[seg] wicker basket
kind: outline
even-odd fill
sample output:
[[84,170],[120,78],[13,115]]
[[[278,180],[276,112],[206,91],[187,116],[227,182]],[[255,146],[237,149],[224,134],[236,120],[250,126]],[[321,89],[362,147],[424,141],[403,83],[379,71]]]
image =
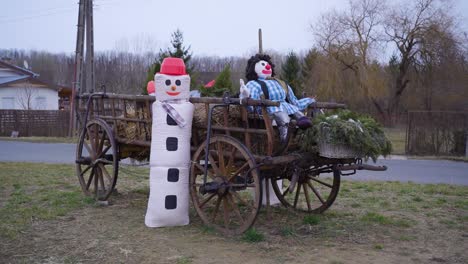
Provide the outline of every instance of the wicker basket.
[[344,144],[333,144],[326,142],[319,142],[318,146],[319,148],[319,155],[323,157],[332,158],[357,158],[362,156],[362,155],[353,149],[348,146]]

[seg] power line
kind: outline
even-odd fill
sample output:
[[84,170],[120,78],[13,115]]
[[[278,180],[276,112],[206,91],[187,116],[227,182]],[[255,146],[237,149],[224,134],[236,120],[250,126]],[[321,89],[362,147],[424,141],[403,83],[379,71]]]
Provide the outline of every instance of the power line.
[[28,16],[14,18],[6,19],[0,19],[0,23],[3,24],[9,23],[20,22],[33,19],[36,18],[50,16],[67,13],[76,11],[76,8],[70,8],[69,10],[57,12],[52,12],[44,14],[40,14]]
[[[29,14],[34,13],[31,15],[14,16],[4,15],[0,15],[0,23],[3,24],[21,22],[29,20],[36,18],[51,16],[63,14],[72,12],[76,12],[76,7],[63,6],[61,7],[54,7],[46,9],[41,9],[23,10],[24,12]],[[112,7],[119,4],[123,4],[125,0],[101,0],[94,4],[93,5],[93,9],[98,9],[102,6]]]
[[[61,7],[55,7],[44,9],[40,9],[18,10],[18,12],[29,13],[41,13],[58,10],[63,9],[67,10],[68,9],[74,9],[74,7],[68,6],[63,6]],[[10,16],[8,15],[0,15],[0,18],[7,18]]]

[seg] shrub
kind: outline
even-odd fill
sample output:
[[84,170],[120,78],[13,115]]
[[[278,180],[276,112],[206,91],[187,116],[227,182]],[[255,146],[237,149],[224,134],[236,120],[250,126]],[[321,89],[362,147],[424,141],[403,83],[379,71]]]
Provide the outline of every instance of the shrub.
[[222,72],[219,74],[215,80],[215,84],[212,87],[206,88],[204,86],[200,87],[200,91],[202,96],[209,97],[221,97],[226,92],[231,92],[232,90],[231,74],[230,65],[226,65]]

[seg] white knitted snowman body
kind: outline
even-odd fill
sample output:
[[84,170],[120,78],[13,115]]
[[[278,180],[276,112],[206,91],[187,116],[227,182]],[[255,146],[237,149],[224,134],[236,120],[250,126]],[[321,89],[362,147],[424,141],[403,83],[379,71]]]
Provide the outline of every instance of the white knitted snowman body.
[[161,67],[161,72],[156,74],[154,83],[156,100],[152,105],[153,112],[152,135],[150,159],[150,193],[147,211],[145,218],[145,224],[149,227],[157,227],[187,225],[189,221],[189,193],[188,186],[190,158],[190,146],[191,130],[194,108],[193,104],[188,101],[190,88],[190,76],[185,73],[185,66],[181,59],[171,58],[166,58]]

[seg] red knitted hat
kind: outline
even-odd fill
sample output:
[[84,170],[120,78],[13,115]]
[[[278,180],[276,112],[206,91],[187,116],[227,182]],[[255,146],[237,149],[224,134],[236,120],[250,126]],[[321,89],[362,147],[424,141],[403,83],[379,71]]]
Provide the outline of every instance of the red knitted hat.
[[161,69],[160,72],[161,74],[172,75],[186,75],[186,68],[183,60],[179,58],[174,58],[170,57],[164,59],[161,65]]

